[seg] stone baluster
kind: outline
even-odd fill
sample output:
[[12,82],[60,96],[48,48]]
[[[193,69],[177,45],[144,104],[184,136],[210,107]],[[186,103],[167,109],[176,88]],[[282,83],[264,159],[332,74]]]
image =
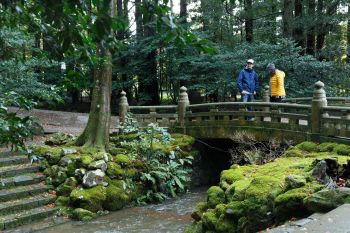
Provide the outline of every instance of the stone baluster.
[[[264,87],[263,94],[263,102],[270,102],[270,89],[269,85],[265,85]],[[270,108],[268,107],[264,107],[263,110],[265,112],[269,112],[270,110]],[[261,120],[263,121],[268,120],[266,117],[263,117]]]
[[181,127],[184,127],[185,123],[185,118],[187,106],[189,106],[190,103],[189,102],[187,91],[187,88],[183,86],[180,89],[179,99],[178,106],[178,119]]
[[125,122],[126,115],[129,110],[129,106],[128,101],[126,96],[126,92],[123,91],[122,90],[120,99],[119,104],[119,118],[120,122]]
[[317,141],[319,140],[319,135],[321,131],[321,123],[322,117],[321,112],[322,114],[322,108],[327,106],[327,104],[326,93],[324,89],[324,85],[321,81],[317,81],[319,82],[316,82],[314,87],[315,87],[313,94],[312,104],[311,119],[311,131],[313,139]]

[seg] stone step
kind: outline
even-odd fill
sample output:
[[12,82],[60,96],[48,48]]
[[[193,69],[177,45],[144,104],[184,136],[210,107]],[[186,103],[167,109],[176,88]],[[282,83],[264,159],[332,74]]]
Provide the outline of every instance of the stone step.
[[11,166],[1,167],[0,170],[0,178],[12,177],[13,176],[29,173],[34,173],[39,171],[39,166],[30,164],[31,163],[28,163],[24,164],[20,164]]
[[0,177],[0,190],[8,189],[13,187],[18,186],[28,185],[40,183],[40,182],[45,180],[45,176],[43,174],[39,173],[34,173],[36,174],[25,174],[13,177],[1,179]]
[[17,156],[13,156],[2,158],[0,158],[0,167],[10,166],[13,165],[20,164],[29,163],[29,159],[28,158],[26,155],[15,155]]
[[0,231],[5,230],[26,224],[46,218],[53,215],[57,212],[58,208],[52,208],[48,207],[44,206],[46,207],[40,207],[28,210],[25,210],[17,213],[4,216],[0,216]]
[[0,216],[2,215],[6,215],[14,213],[17,213],[23,210],[26,210],[39,207],[45,205],[50,204],[54,202],[56,198],[56,196],[46,193],[45,193],[21,199],[8,201],[9,202],[4,202],[0,203]]
[[18,152],[14,151],[7,151],[5,152],[0,152],[0,158],[7,158],[12,156],[16,156],[23,155],[23,152],[17,151]]
[[43,184],[35,184],[33,185],[21,186],[14,188],[0,191],[0,203],[2,202],[6,202],[12,200],[23,198],[27,197],[32,196],[46,192],[49,188]]

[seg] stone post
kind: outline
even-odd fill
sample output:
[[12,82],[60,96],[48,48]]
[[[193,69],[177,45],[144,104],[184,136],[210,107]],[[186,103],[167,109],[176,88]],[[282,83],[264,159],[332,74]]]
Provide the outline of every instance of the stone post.
[[[263,102],[270,102],[270,89],[269,85],[265,85],[264,87],[263,94]],[[264,107],[264,111],[267,112],[270,110],[269,107]]]
[[180,89],[179,99],[178,106],[178,119],[181,127],[184,127],[185,123],[185,121],[186,109],[189,104],[189,101],[187,92],[187,88],[183,86]]
[[120,123],[125,122],[126,115],[129,109],[129,106],[128,101],[126,96],[126,92],[122,91],[121,94],[121,96],[119,104],[119,119]]
[[270,102],[270,87],[267,85],[264,86],[263,95],[263,102]]
[[321,126],[321,120],[322,114],[321,116],[321,111],[323,107],[327,106],[327,104],[326,93],[324,89],[324,85],[321,81],[317,81],[314,86],[315,88],[313,94],[312,104],[311,121],[311,131],[315,140],[318,140]]

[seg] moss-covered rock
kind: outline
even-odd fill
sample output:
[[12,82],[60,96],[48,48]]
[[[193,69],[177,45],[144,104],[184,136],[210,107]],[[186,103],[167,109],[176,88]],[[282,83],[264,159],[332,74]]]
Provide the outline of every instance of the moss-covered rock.
[[334,190],[328,189],[324,189],[313,194],[304,199],[304,203],[307,209],[312,212],[327,212],[345,203],[349,203],[350,201],[350,188],[339,188]]
[[97,186],[89,189],[77,188],[76,188],[71,192],[70,196],[70,200],[72,204],[76,207],[84,208],[85,209],[94,212],[96,212],[103,209],[103,203],[105,202],[106,198],[106,188],[102,186]]
[[88,210],[82,208],[78,208],[73,210],[70,216],[71,218],[82,221],[90,221],[97,217],[98,216],[94,213]]
[[60,132],[59,133],[55,133],[50,136],[48,140],[45,141],[46,146],[47,145],[54,146],[63,145],[74,141],[75,140],[75,136],[71,135],[72,134],[67,134]]
[[57,188],[56,191],[59,196],[69,196],[72,191],[77,185],[77,181],[74,177],[70,177],[66,179],[64,183],[60,184]]
[[335,147],[338,144],[334,143],[324,142],[326,143],[322,143],[318,145],[319,151],[322,152],[332,152]]
[[127,155],[123,154],[118,154],[114,157],[114,161],[122,166],[127,166],[129,165],[131,161],[129,157]]
[[304,176],[298,175],[289,175],[291,176],[286,176],[285,179],[286,188],[289,189],[293,189],[301,187],[305,185],[306,183],[306,178]]
[[57,187],[67,179],[67,173],[66,175],[67,169],[62,167],[61,167],[57,165],[53,165],[53,166],[44,170],[44,173],[47,177],[47,184],[56,186]]
[[58,163],[62,157],[61,152],[61,148],[57,147],[41,146],[33,146],[31,148],[34,154],[44,157],[48,162],[51,165],[59,164]]
[[79,162],[80,162],[82,167],[87,168],[89,168],[89,166],[94,160],[92,156],[93,155],[87,154],[82,154],[80,157]]
[[283,157],[304,157],[304,155],[303,151],[297,148],[292,148],[294,149],[291,149],[287,151],[283,154]]
[[58,206],[67,206],[65,207],[69,206],[70,202],[70,198],[65,196],[60,196],[56,199],[55,204]]
[[207,202],[198,202],[196,206],[194,212],[191,214],[192,218],[196,220],[197,221],[201,220],[203,213],[208,209],[208,205]]
[[207,199],[208,207],[211,208],[215,208],[216,205],[221,203],[225,202],[225,192],[218,186],[212,186],[207,192]]
[[318,152],[319,148],[318,150],[318,145],[316,143],[308,141],[304,141],[306,142],[303,142],[297,145],[297,149],[298,148],[304,151],[309,152]]
[[129,199],[129,197],[127,193],[122,189],[111,184],[106,189],[106,199],[103,206],[104,206],[105,209],[112,211],[118,210],[123,208],[128,203]]
[[112,178],[123,177],[125,175],[125,171],[119,164],[112,162],[108,162],[107,164],[107,168],[108,167],[106,172],[108,176]]
[[350,146],[341,144],[334,147],[334,152],[335,152],[339,155],[344,155],[349,156],[350,154]]

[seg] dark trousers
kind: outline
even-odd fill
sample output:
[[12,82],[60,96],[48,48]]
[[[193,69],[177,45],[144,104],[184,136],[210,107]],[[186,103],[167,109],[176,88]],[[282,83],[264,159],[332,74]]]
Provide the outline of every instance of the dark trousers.
[[278,96],[270,96],[270,102],[282,102],[283,98],[284,97]]

